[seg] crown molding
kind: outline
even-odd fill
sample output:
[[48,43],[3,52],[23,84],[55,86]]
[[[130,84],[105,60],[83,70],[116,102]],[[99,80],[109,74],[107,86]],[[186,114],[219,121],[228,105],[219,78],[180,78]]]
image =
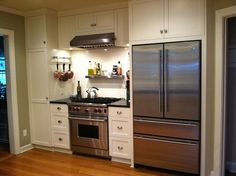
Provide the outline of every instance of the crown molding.
[[11,8],[3,6],[0,5],[0,11],[9,13],[21,16],[25,16],[25,13],[21,11]]
[[128,6],[128,2],[124,2],[120,3],[115,3],[106,5],[102,5],[89,8],[85,8],[70,10],[63,11],[59,11],[58,14],[59,18],[61,16],[68,16],[80,14],[85,13],[94,12],[98,11],[109,10],[123,8],[127,8]]

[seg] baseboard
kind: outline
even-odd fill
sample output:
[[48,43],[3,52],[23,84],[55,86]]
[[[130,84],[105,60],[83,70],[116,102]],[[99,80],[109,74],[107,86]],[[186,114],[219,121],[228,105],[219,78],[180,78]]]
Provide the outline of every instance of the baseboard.
[[226,165],[226,169],[233,173],[236,173],[236,162],[227,162]]
[[112,156],[111,161],[118,162],[126,164],[131,164],[131,160],[130,159],[126,159],[114,157],[113,158]]
[[34,148],[32,144],[30,144],[20,147],[20,153],[23,153],[28,151]]

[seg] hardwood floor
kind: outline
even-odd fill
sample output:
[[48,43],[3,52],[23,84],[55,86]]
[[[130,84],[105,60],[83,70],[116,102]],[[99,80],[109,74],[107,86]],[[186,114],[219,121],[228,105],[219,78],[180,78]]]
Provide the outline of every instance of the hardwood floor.
[[37,149],[32,150],[27,152],[7,159],[3,161],[0,161],[0,176],[184,176],[184,174],[176,173],[169,173],[166,171],[162,171],[154,169],[149,168],[139,167],[135,169],[130,168],[129,165],[112,162],[109,160],[91,157],[76,155],[72,155],[54,152],[45,151]]
[[9,152],[9,145],[7,144],[0,143],[0,161],[2,161],[6,159],[7,159],[12,156]]

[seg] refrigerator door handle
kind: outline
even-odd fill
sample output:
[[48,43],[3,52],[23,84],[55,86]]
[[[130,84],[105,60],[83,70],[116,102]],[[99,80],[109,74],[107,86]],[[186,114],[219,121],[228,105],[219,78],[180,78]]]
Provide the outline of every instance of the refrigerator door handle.
[[164,66],[164,108],[165,112],[168,112],[168,94],[167,90],[168,80],[168,58],[169,50],[165,49],[165,53]]
[[160,79],[159,86],[160,84],[159,91],[159,112],[163,112],[163,107],[162,96],[163,90],[162,91],[163,77],[162,75],[164,74],[162,74],[163,70],[163,63],[162,65],[163,61],[163,50],[158,51],[160,52],[160,65],[159,63],[160,67],[159,70],[160,68]]

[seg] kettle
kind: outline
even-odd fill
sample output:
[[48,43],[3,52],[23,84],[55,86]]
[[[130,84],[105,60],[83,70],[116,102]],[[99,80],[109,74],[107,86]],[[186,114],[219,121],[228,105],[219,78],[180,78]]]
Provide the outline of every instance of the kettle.
[[96,89],[97,91],[100,90],[96,87],[91,87],[86,91],[87,93],[87,98],[96,98],[97,96],[97,94]]

